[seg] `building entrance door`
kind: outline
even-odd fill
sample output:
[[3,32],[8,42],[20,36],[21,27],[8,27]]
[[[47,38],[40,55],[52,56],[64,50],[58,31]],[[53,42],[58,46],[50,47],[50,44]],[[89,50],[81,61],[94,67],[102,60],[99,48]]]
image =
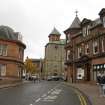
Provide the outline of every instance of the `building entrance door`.
[[88,64],[85,65],[86,73],[86,80],[89,81],[90,81],[90,65]]

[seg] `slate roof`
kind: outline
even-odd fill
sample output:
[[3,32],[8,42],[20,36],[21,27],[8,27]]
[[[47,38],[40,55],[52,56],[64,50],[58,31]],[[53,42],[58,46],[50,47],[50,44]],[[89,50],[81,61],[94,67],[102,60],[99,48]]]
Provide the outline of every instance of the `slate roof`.
[[50,34],[51,35],[61,35],[58,30],[54,27],[54,28]]
[[0,28],[0,39],[6,39],[13,40],[17,40],[18,38],[18,36],[16,32],[13,32],[15,31],[11,28],[10,27],[1,25]]
[[100,24],[102,24],[102,20],[101,22],[100,18],[95,19],[92,23],[92,27],[94,27]]
[[81,23],[78,17],[76,16],[70,27],[69,26],[70,29],[75,28],[80,28],[80,23]]

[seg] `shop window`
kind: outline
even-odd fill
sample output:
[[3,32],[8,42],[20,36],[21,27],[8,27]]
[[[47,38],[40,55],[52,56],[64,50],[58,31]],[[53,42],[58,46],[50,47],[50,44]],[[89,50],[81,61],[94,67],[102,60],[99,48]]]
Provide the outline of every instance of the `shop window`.
[[7,45],[0,44],[0,55],[3,56],[7,56]]
[[105,64],[95,64],[94,66],[93,64],[93,69],[96,70],[104,70],[105,68]]

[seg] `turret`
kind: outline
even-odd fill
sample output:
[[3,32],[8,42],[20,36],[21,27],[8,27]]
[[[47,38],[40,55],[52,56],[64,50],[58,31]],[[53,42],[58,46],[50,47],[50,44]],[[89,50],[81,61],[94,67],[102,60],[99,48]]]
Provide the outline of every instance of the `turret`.
[[61,34],[60,34],[58,30],[54,27],[54,28],[50,34],[49,35],[49,41],[59,41],[60,39]]

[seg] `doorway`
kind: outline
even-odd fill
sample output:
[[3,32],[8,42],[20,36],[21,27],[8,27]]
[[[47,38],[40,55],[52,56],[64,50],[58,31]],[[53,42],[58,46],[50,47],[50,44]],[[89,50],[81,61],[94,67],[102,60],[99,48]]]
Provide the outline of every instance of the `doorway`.
[[90,81],[90,64],[88,62],[85,66],[86,72],[86,80],[89,81]]

